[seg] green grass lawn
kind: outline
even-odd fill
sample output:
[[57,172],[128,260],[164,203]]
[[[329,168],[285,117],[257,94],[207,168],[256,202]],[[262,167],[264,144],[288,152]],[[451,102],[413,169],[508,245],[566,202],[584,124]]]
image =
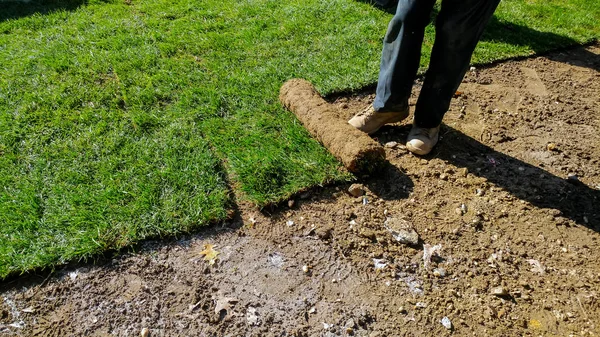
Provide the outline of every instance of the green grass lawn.
[[[166,236],[190,231],[214,221],[222,220],[233,205],[232,192],[260,206],[282,200],[302,189],[321,184],[352,179],[318,143],[311,139],[292,114],[279,107],[277,90],[287,78],[302,77],[314,82],[323,94],[360,88],[376,82],[381,41],[391,15],[364,2],[352,0],[118,0],[99,1],[41,0],[25,3],[0,2],[0,249],[0,278],[40,267],[51,266],[131,244],[144,238]],[[600,7],[595,0],[504,0],[477,50],[473,62],[482,63],[590,41],[600,36]],[[422,61],[425,67],[433,39],[433,28],[429,26]]]

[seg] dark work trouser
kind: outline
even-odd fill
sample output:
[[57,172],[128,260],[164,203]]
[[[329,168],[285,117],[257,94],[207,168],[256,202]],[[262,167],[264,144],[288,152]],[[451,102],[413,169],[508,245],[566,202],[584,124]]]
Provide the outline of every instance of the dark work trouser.
[[[438,126],[448,109],[452,98],[469,67],[470,59],[487,23],[501,0],[443,0],[441,9],[436,21],[436,35],[429,65],[416,107],[414,121],[417,126],[429,128]],[[395,15],[390,23],[384,40],[376,98],[372,106],[377,112],[398,111],[407,106],[414,80],[419,66],[421,51],[425,28],[429,22],[435,0],[400,0]]]

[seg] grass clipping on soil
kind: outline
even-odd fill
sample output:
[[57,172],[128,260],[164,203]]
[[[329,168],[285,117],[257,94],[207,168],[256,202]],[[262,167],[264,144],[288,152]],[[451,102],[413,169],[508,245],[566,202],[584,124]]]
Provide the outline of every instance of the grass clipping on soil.
[[338,111],[323,99],[310,82],[302,79],[292,79],[283,84],[280,91],[280,100],[285,107],[295,114],[312,136],[325,146],[335,157],[341,161],[348,170],[355,173],[367,171],[372,171],[381,166],[385,159],[385,152],[382,146],[367,135],[348,124],[346,120],[342,119]]

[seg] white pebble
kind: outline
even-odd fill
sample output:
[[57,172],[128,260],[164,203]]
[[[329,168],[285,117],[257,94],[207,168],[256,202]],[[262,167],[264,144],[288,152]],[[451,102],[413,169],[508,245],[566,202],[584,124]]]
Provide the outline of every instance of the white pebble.
[[443,317],[441,321],[441,323],[446,329],[451,330],[452,328],[452,324],[449,318],[447,317]]

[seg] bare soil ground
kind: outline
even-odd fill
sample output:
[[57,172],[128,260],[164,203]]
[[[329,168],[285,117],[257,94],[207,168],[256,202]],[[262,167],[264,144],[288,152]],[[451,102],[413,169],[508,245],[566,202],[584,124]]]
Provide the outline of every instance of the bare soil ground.
[[[469,72],[445,120],[440,145],[426,158],[413,157],[402,145],[409,130],[408,122],[384,128],[374,137],[385,146],[389,164],[378,176],[361,177],[367,195],[354,198],[346,192],[348,185],[322,188],[302,194],[288,204],[263,212],[241,205],[237,217],[193,236],[175,241],[147,241],[133,251],[94,264],[68,266],[49,275],[33,275],[5,281],[0,288],[0,335],[33,336],[137,336],[145,327],[150,336],[438,336],[442,335],[511,336],[600,336],[600,92],[600,44],[535,58],[507,62]],[[411,246],[397,242],[384,225],[387,218],[406,220],[420,236],[419,244]],[[337,97],[330,100],[350,116],[374,99],[371,92],[349,97]],[[213,266],[203,258],[212,256],[206,244],[218,252]],[[431,259],[424,259],[424,247],[438,249]]]

